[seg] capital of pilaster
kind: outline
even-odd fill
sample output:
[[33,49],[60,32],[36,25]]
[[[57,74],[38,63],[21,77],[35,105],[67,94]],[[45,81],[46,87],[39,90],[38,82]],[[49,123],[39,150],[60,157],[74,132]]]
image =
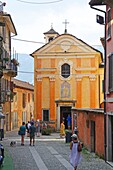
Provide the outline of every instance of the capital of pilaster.
[[82,76],[81,75],[77,75],[75,76],[76,80],[77,81],[82,81]]
[[55,76],[49,76],[50,81],[55,81]]
[[42,76],[38,76],[37,74],[37,81],[42,81]]
[[89,76],[90,80],[91,81],[95,81],[96,79],[96,75],[91,75],[93,76]]

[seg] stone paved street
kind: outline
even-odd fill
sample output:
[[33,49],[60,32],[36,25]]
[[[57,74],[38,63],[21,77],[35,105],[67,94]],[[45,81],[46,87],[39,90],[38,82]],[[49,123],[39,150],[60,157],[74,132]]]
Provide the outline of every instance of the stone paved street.
[[[8,151],[11,156],[13,160],[14,168],[14,170],[62,170],[73,170],[73,168],[70,164],[69,161],[69,152],[70,154],[69,144],[65,144],[65,139],[60,139],[59,134],[57,133],[53,134],[50,136],[46,136],[36,137],[36,141],[35,146],[29,146],[29,139],[27,136],[25,139],[25,146],[21,146],[20,143],[20,136],[17,135],[17,132],[8,132],[2,142],[4,146],[4,148]],[[112,170],[113,168],[107,164],[104,160],[98,158],[94,153],[90,153],[86,151],[83,151],[82,156],[83,154],[83,158],[80,165],[79,165],[77,170]],[[17,143],[15,147],[10,147],[10,141],[16,141]]]

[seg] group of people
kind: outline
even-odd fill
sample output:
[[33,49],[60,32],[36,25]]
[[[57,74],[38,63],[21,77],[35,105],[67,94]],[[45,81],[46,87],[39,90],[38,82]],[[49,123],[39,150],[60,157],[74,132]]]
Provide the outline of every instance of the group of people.
[[27,136],[30,137],[30,144],[29,144],[31,147],[32,143],[34,147],[35,143],[35,136],[36,134],[39,138],[40,134],[40,130],[41,126],[40,127],[40,122],[38,119],[36,122],[32,120],[33,121],[27,121],[29,122],[25,124],[25,122],[23,122],[19,129],[19,134],[21,137],[21,145],[24,146],[24,139],[27,132]]
[[[27,132],[27,136],[31,137],[30,138],[30,144],[29,144],[31,147],[32,143],[34,147],[35,143],[35,135],[40,136],[40,122],[38,119],[36,122],[32,121],[28,121],[28,122],[26,125],[25,122],[23,122],[19,129],[21,137],[21,145],[24,145],[24,138],[26,134],[26,130]],[[78,136],[75,134],[74,134],[71,136],[72,140],[70,143],[70,149],[71,151],[69,156],[70,162],[70,163],[74,168],[74,170],[77,170],[77,167],[80,162],[82,158],[81,154],[82,146],[78,139]],[[63,136],[65,136],[65,130],[64,119],[61,124],[60,133],[61,138]],[[44,129],[45,128],[48,126],[44,123],[43,127],[44,125]]]

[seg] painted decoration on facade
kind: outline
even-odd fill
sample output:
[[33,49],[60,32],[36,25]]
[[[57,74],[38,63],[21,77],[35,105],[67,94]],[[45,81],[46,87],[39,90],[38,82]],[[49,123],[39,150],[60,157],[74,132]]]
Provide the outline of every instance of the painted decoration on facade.
[[61,98],[70,98],[70,84],[67,82],[63,82],[61,85]]

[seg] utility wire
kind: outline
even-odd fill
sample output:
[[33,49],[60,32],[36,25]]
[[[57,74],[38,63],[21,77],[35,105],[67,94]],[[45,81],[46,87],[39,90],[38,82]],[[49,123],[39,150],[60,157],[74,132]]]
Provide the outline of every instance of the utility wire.
[[33,2],[20,0],[16,0],[23,3],[36,4],[40,5],[41,4],[46,4],[57,3],[62,1],[64,0],[58,0],[45,2],[38,2],[40,3],[36,2]]
[[22,39],[12,38],[14,40],[26,42],[30,43],[34,43],[43,44],[44,45],[46,43],[42,42],[38,42],[36,41],[26,40]]
[[[26,40],[22,39],[12,38],[14,40],[21,41],[29,43],[34,43],[41,44],[45,45],[49,43],[39,42],[37,41]],[[77,45],[71,44],[70,45],[71,46],[86,46],[88,45],[75,44]],[[62,45],[62,44],[51,44],[52,47],[53,46],[58,45]],[[65,46],[70,46],[68,45],[70,44],[63,44],[64,47]],[[103,46],[101,45],[92,45],[93,46]],[[84,43],[85,43],[85,42],[84,41]],[[49,45],[50,45],[50,44],[49,44]],[[91,46],[91,45],[90,45],[90,46]]]

